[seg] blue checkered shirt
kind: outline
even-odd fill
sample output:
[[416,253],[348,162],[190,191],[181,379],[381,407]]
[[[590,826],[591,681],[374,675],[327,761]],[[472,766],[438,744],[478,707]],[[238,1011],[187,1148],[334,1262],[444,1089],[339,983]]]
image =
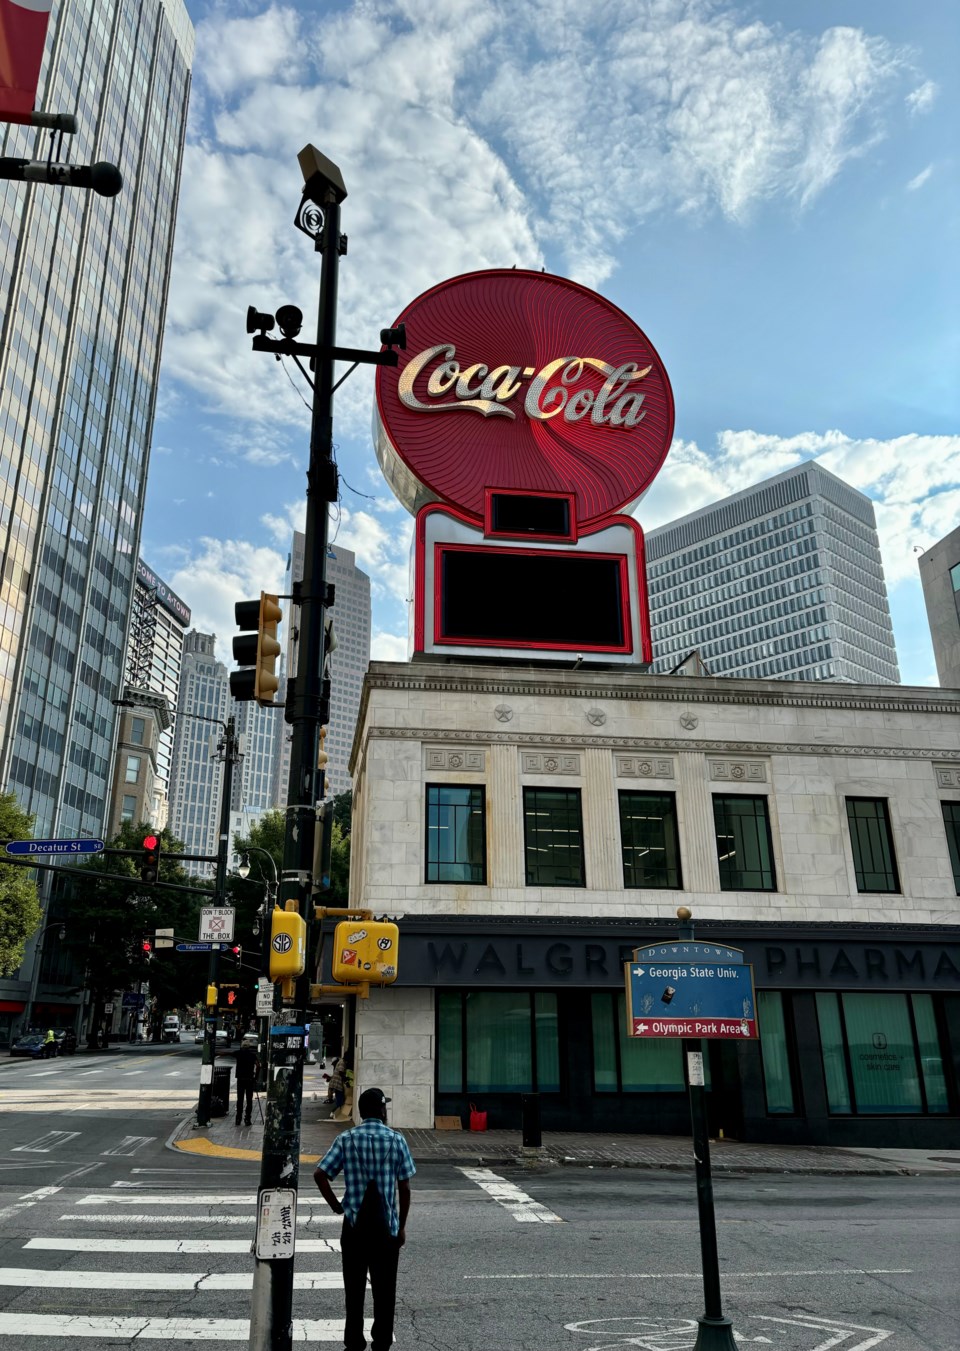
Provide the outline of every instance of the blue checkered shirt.
[[397,1183],[411,1178],[417,1172],[405,1138],[376,1118],[367,1118],[358,1126],[339,1135],[315,1169],[333,1179],[343,1170],[345,1188],[342,1200],[345,1217],[351,1224],[355,1224],[368,1183],[375,1182],[386,1207],[392,1236],[399,1233],[399,1216],[396,1199]]

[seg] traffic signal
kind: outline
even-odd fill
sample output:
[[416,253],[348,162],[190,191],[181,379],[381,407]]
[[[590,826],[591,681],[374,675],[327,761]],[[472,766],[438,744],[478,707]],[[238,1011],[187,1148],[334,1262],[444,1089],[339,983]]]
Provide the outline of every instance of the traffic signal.
[[143,938],[141,942],[141,948],[145,959],[152,957],[153,947],[151,940],[147,938]]
[[229,950],[235,960],[237,966],[240,966],[242,961],[242,945],[237,944],[231,946]]
[[151,834],[143,838],[142,845],[142,853],[140,865],[140,878],[142,883],[149,885],[154,883],[158,880],[160,852],[161,844],[158,836]]
[[218,997],[217,1001],[219,1009],[225,1011],[233,1010],[237,1008],[240,996],[239,986],[236,984],[221,984],[218,989]]
[[283,615],[276,595],[261,592],[260,599],[235,603],[236,626],[245,633],[233,639],[233,656],[242,669],[230,674],[230,687],[233,697],[239,701],[255,700],[263,706],[273,706],[275,694],[279,686],[277,667],[281,646],[277,638],[277,629]]
[[293,910],[282,910],[276,907],[272,913],[270,959],[270,980],[274,982],[299,977],[304,972],[306,957],[306,925],[300,914]]

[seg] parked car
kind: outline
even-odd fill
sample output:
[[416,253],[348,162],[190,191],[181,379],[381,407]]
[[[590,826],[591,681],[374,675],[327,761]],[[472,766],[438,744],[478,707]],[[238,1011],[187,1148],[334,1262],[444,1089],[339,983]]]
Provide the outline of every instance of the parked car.
[[22,1056],[36,1059],[44,1057],[45,1033],[29,1033],[21,1036],[11,1046],[10,1052],[11,1056]]
[[64,1030],[55,1031],[56,1055],[73,1054],[77,1051],[77,1040],[75,1032],[69,1029]]
[[166,1015],[163,1020],[162,1031],[162,1042],[167,1043],[179,1043],[181,1039],[181,1026],[179,1016],[175,1015]]
[[259,1047],[259,1038],[256,1032],[251,1031],[244,1034],[242,1038],[241,1045],[246,1046],[251,1046],[255,1048]]

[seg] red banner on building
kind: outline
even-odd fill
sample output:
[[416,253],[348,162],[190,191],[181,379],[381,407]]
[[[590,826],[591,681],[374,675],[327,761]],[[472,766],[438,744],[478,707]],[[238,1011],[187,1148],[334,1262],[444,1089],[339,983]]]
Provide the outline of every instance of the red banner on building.
[[28,123],[35,107],[37,90],[52,0],[0,0],[0,121]]

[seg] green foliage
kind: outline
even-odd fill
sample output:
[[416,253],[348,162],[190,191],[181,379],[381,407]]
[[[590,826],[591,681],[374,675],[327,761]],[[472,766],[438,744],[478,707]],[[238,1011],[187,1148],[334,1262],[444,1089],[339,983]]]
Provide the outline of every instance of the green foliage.
[[324,903],[329,905],[346,906],[349,900],[350,849],[351,842],[349,833],[345,833],[335,818],[332,827],[331,868],[331,889]]
[[[19,865],[0,864],[0,975],[8,975],[20,965],[26,941],[39,926],[41,921],[41,912],[37,894],[37,887],[28,870]],[[23,811],[13,793],[0,794],[0,839],[32,839],[34,817]]]
[[343,835],[348,837],[351,833],[352,817],[352,790],[349,789],[333,797],[332,802],[334,822],[340,826]]

